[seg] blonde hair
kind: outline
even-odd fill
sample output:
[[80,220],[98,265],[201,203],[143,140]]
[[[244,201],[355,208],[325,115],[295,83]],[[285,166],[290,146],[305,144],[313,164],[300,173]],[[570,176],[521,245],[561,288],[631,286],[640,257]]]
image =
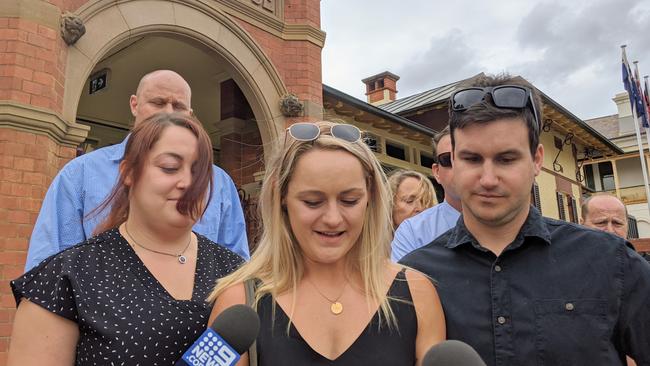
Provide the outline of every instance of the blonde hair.
[[324,121],[315,123],[320,129],[321,135],[314,141],[299,141],[287,136],[284,144],[270,161],[262,187],[259,200],[259,209],[263,224],[263,229],[260,241],[250,261],[231,274],[219,280],[207,301],[213,301],[227,288],[251,279],[257,280],[255,304],[265,295],[269,294],[274,297],[291,289],[295,298],[297,285],[304,273],[303,256],[290,227],[288,216],[282,205],[296,165],[301,156],[312,150],[345,151],[356,157],[362,165],[369,196],[361,233],[357,243],[348,254],[348,265],[360,273],[368,302],[380,304],[380,315],[387,319],[389,326],[395,325],[395,318],[386,295],[385,275],[389,259],[392,230],[390,195],[385,175],[380,164],[372,152],[363,141],[352,143],[331,136],[330,130],[334,123]]
[[400,184],[407,178],[415,178],[420,182],[415,199],[420,202],[421,206],[425,209],[434,206],[435,191],[432,183],[425,175],[419,172],[410,170],[397,170],[390,173],[388,180],[392,194],[393,199],[392,202],[394,204],[397,198],[397,194]]

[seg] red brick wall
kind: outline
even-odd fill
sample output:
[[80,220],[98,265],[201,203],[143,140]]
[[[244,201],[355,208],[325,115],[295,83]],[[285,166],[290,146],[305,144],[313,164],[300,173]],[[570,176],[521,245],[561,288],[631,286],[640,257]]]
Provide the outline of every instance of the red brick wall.
[[28,20],[16,18],[0,18],[0,100],[9,100],[52,110],[60,113],[62,109],[65,61],[67,54],[65,44],[58,36],[58,31]]
[[[307,41],[291,41],[283,40],[242,20],[237,19],[238,23],[252,36],[272,62],[278,71],[289,92],[296,94],[301,100],[308,100],[322,106],[321,47]],[[292,24],[308,24],[320,28],[320,2],[312,0],[286,0],[285,5],[285,22]]]
[[21,275],[24,267],[29,238],[47,188],[53,178],[64,163],[74,157],[75,152],[74,148],[62,147],[46,136],[0,127],[0,282],[0,365],[4,365],[15,308],[15,303],[9,287],[9,281]]

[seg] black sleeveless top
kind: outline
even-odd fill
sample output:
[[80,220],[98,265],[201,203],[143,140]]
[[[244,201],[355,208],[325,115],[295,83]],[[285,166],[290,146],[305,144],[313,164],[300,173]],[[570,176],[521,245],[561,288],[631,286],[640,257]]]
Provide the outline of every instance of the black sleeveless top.
[[312,349],[292,324],[288,336],[286,331],[289,318],[280,306],[275,305],[275,318],[272,322],[272,298],[269,294],[260,299],[257,310],[261,321],[260,333],[257,339],[258,365],[263,366],[294,365],[355,365],[392,366],[407,365],[411,366],[415,364],[415,343],[417,332],[417,319],[409,287],[403,270],[397,274],[387,294],[393,299],[398,299],[403,301],[390,300],[390,305],[395,315],[397,322],[397,327],[389,328],[383,316],[379,327],[379,310],[374,315],[362,333],[346,351],[333,361],[326,358]]

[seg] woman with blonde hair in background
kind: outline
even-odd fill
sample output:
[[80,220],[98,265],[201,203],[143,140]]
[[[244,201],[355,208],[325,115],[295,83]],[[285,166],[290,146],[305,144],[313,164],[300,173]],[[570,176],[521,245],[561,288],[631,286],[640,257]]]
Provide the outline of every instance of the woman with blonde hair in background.
[[289,127],[278,152],[267,166],[266,175],[259,200],[263,229],[261,240],[250,261],[232,274],[220,280],[209,299],[215,301],[211,319],[233,304],[252,303],[261,318],[261,329],[255,345],[250,349],[257,355],[250,359],[246,353],[240,361],[241,365],[275,365],[288,364],[305,365],[418,365],[427,349],[445,338],[444,316],[435,288],[427,277],[393,263],[389,259],[392,226],[390,216],[390,195],[385,176],[378,161],[362,140],[360,131],[353,125],[320,122],[316,123],[297,123]]
[[393,195],[392,216],[393,227],[396,228],[405,220],[431,207],[435,204],[435,190],[430,180],[423,174],[416,171],[399,169],[390,173],[388,180]]

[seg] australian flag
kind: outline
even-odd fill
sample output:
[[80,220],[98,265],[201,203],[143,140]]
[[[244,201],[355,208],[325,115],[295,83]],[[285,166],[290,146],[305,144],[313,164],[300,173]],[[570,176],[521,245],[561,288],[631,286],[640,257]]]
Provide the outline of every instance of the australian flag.
[[636,110],[637,115],[641,122],[643,128],[650,128],[650,124],[648,121],[648,116],[645,105],[643,95],[639,87],[640,85],[635,78],[631,71],[625,52],[625,47],[622,50],[622,77],[625,89],[628,93],[632,107]]

